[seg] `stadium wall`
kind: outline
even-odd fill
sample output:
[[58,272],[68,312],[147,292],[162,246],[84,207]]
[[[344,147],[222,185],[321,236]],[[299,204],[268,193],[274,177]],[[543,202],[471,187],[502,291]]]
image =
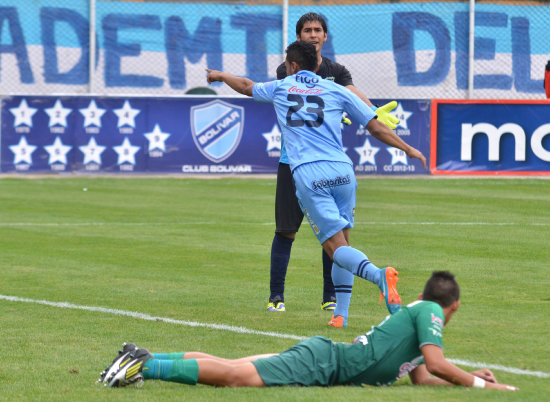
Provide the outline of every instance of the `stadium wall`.
[[[204,174],[275,173],[281,150],[281,135],[272,106],[241,97],[200,96],[180,98],[56,96],[12,96],[1,100],[0,164],[2,173],[12,172],[165,173]],[[506,100],[472,100],[400,100],[394,112],[401,122],[394,131],[408,143],[422,151],[428,158],[429,170],[423,169],[418,160],[411,160],[401,151],[381,143],[355,123],[343,127],[343,144],[357,174],[550,174],[550,101]],[[385,104],[390,99],[372,99],[377,104]]]

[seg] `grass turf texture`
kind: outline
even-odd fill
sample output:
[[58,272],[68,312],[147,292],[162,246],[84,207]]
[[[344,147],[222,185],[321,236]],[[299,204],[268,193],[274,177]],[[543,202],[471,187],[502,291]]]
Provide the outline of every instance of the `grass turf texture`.
[[[0,179],[0,294],[35,299],[125,310],[180,320],[229,325],[301,336],[321,335],[348,342],[382,320],[388,312],[379,304],[376,286],[356,278],[347,329],[327,328],[330,313],[321,311],[321,249],[305,221],[295,241],[287,278],[286,313],[265,312],[269,290],[269,257],[273,231],[274,179],[246,178],[200,179],[162,178],[6,178]],[[542,179],[360,178],[355,228],[351,231],[351,244],[363,250],[377,266],[393,265],[401,272],[398,287],[405,303],[415,300],[432,270],[447,269],[456,274],[462,290],[460,309],[445,330],[444,340],[446,357],[550,373],[548,266],[550,230],[550,181]],[[51,400],[164,400],[184,397],[199,400],[394,400],[398,401],[481,400],[544,400],[550,392],[550,379],[494,371],[500,381],[521,387],[519,394],[457,387],[442,388],[412,387],[407,377],[388,389],[371,387],[231,389],[183,385],[150,381],[142,388],[108,389],[94,383],[100,371],[113,359],[123,340],[160,352],[199,350],[231,358],[252,354],[283,351],[296,340],[150,321],[95,312],[0,300],[1,335],[0,395],[2,399]]]

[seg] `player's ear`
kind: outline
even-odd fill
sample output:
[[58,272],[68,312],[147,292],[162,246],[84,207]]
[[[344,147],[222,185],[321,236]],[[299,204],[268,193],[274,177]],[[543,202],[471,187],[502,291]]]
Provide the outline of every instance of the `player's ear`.
[[297,62],[293,61],[289,63],[291,68],[292,74],[296,74],[301,68],[298,64]]
[[423,300],[423,295],[421,292],[418,296],[419,301],[420,300]]

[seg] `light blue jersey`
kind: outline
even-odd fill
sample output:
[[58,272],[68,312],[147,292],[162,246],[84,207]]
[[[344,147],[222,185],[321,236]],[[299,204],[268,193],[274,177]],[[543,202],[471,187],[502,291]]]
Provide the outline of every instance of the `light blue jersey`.
[[328,80],[323,79],[311,71],[302,70],[296,74],[280,80],[254,84],[253,97],[256,101],[273,103],[281,129],[289,163],[292,171],[298,166],[307,163],[317,161],[334,161],[352,164],[350,159],[343,150],[341,131],[341,118],[344,111],[348,113],[353,121],[365,126],[377,115],[358,97],[346,88]]

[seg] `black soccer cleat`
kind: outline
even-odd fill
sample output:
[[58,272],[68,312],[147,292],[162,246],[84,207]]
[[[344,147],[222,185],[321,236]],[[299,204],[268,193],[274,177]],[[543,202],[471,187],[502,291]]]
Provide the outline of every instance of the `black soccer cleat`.
[[100,373],[100,377],[96,382],[105,382],[106,378],[110,377],[116,373],[120,367],[120,363],[132,353],[137,351],[138,347],[133,343],[128,343],[124,342],[123,345],[123,349],[118,351],[118,355],[109,366],[106,367],[105,370]]
[[105,377],[103,382],[105,386],[114,387],[122,387],[134,384],[138,387],[142,385],[144,380],[142,372],[144,364],[151,358],[154,358],[147,349],[140,348],[132,352],[122,359],[118,359],[118,370],[109,370],[109,373]]

